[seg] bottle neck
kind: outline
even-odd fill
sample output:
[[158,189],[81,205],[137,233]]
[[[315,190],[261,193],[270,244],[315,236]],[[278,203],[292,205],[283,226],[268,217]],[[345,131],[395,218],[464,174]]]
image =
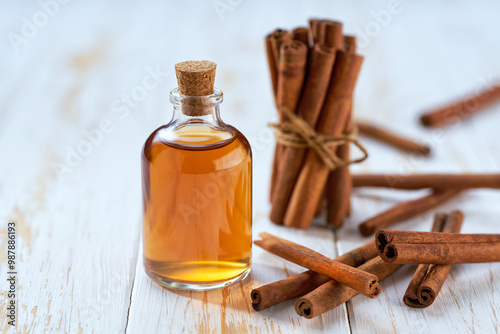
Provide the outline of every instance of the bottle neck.
[[221,90],[215,89],[213,95],[203,96],[188,96],[179,94],[178,89],[176,88],[170,92],[170,100],[174,107],[174,112],[171,124],[173,123],[179,126],[191,124],[202,124],[210,126],[217,129],[227,129],[227,125],[220,119],[220,105],[223,100],[223,94]]

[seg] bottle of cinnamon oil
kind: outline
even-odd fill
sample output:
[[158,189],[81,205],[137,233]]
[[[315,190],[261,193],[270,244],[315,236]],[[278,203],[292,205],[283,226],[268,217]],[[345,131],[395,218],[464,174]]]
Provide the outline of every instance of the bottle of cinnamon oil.
[[178,87],[170,92],[170,100],[174,106],[173,118],[168,124],[160,127],[149,136],[142,151],[142,180],[144,217],[143,234],[144,264],[147,274],[160,284],[170,288],[186,290],[207,290],[220,288],[237,282],[245,278],[250,271],[252,242],[252,157],[250,145],[246,139],[238,130],[222,121],[219,114],[219,106],[223,99],[222,91],[214,88],[216,63],[208,61],[188,61],[175,65]]

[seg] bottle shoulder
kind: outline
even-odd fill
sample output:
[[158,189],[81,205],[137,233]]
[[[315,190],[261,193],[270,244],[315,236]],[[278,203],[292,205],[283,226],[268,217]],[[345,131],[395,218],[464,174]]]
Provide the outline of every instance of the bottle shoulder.
[[142,155],[143,159],[153,163],[160,160],[165,161],[182,156],[184,163],[194,163],[195,156],[198,157],[197,161],[204,156],[209,157],[214,160],[219,160],[222,165],[232,165],[241,163],[247,160],[252,160],[252,154],[250,144],[243,134],[238,130],[230,125],[225,129],[208,129],[205,127],[194,127],[173,131],[168,125],[164,125],[155,130],[148,138],[143,146]]

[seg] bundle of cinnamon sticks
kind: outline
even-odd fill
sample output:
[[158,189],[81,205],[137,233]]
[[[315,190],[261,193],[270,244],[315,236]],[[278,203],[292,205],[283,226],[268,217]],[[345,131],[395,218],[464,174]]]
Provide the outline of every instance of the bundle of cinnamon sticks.
[[[297,28],[289,32],[279,29],[266,37],[266,49],[275,99],[280,118],[280,123],[284,124],[290,118],[287,113],[296,114],[300,119],[305,131],[313,131],[312,137],[326,136],[339,137],[352,131],[351,111],[352,95],[362,62],[364,58],[356,54],[356,39],[351,36],[343,36],[341,23],[333,21],[311,19],[309,28],[303,27]],[[341,181],[349,179],[343,176],[348,173],[348,166],[339,168],[332,173],[319,154],[309,147],[285,146],[278,142],[275,151],[271,184],[271,196],[272,207],[270,218],[275,223],[298,228],[305,228],[309,226],[318,209],[323,203],[325,187],[329,176],[341,182],[334,182],[332,191],[337,193],[332,197],[346,199],[334,202],[339,208],[337,213],[344,218],[349,209],[350,185]],[[350,152],[346,143],[335,148],[337,156],[343,161],[348,160]]]
[[[271,81],[280,123],[275,126],[280,132],[275,150],[272,170],[270,198],[272,205],[270,218],[274,223],[303,229],[308,227],[315,216],[322,213],[325,202],[327,203],[327,222],[333,226],[339,227],[350,213],[350,202],[352,183],[349,170],[350,150],[350,142],[356,142],[352,137],[356,128],[361,133],[402,149],[427,155],[431,151],[428,147],[397,135],[366,122],[354,122],[352,118],[352,101],[353,93],[363,58],[356,54],[356,37],[343,35],[341,23],[336,21],[312,19],[308,21],[310,27],[300,27],[289,31],[278,29],[266,36],[265,43]],[[333,144],[325,148],[318,142],[328,137]],[[297,136],[304,141],[305,145],[297,145]],[[334,152],[330,160],[324,159]]]
[[257,288],[251,291],[252,305],[256,312],[291,299],[299,297],[295,303],[295,312],[307,318],[313,318],[350,300],[360,293],[371,298],[377,298],[381,292],[380,282],[393,273],[404,264],[419,264],[402,299],[407,306],[418,308],[428,307],[435,301],[451,270],[453,263],[500,262],[500,234],[459,234],[464,218],[463,212],[454,211],[449,214],[441,213],[436,214],[431,232],[394,231],[380,230],[373,240],[332,260],[308,248],[266,233],[258,235],[263,239],[254,241],[256,245],[274,254],[304,267],[310,270]]

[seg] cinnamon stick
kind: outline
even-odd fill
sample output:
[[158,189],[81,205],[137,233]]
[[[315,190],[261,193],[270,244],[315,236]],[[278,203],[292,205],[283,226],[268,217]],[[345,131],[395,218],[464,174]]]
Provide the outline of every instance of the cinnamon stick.
[[320,28],[320,43],[325,45],[339,50],[343,48],[344,41],[342,31],[343,26],[340,22],[329,20],[321,20],[319,30]]
[[314,44],[319,44],[320,42],[321,35],[320,28],[320,24],[321,20],[319,19],[309,19],[309,23],[311,34],[313,41]]
[[318,205],[315,212],[314,217],[317,217],[323,214],[325,207],[325,202],[327,194],[326,189],[326,185],[324,190],[323,188],[323,193],[322,197],[318,203]]
[[[352,181],[349,166],[344,166],[330,172],[327,183],[327,223],[337,228],[342,226],[344,220],[350,212],[350,200],[352,188]],[[338,147],[337,152],[338,157],[344,160],[349,160],[350,156],[350,148],[349,144],[345,144]],[[344,134],[350,133],[352,130],[352,121],[348,120]]]
[[468,234],[446,233],[380,230],[376,236],[376,242],[379,249],[379,255],[386,262],[399,264],[406,263],[421,264],[419,263],[432,264],[478,263],[487,262],[496,262],[500,261],[500,234]]
[[[298,41],[291,41],[280,44],[280,53],[278,65],[278,73],[277,94],[276,101],[281,122],[285,121],[285,117],[281,113],[281,108],[285,108],[294,113],[300,98],[306,72],[307,57],[308,49],[304,44]],[[284,149],[282,145],[278,143],[275,149],[275,154],[273,162],[273,172],[271,180],[271,202],[274,201],[277,180],[281,171],[281,156]]]
[[[288,277],[288,278],[262,286],[251,291],[252,307],[257,311],[270,307],[290,299],[301,296],[311,291],[332,279],[327,276],[319,274],[311,270],[302,273]],[[351,266],[356,267],[378,255],[378,251],[373,240],[364,245],[340,256],[333,260]]]
[[301,42],[308,47],[310,47],[311,43],[310,42],[310,36],[309,29],[306,27],[297,27],[291,31],[291,36],[293,40],[299,41]]
[[367,220],[358,227],[362,235],[368,236],[383,228],[393,225],[393,224],[415,216],[431,209],[456,196],[459,194],[460,190],[450,190],[439,192],[435,191],[429,195],[424,197],[399,204],[390,209],[375,216]]
[[427,146],[388,131],[388,130],[376,126],[367,122],[357,121],[356,124],[360,133],[364,135],[368,136],[395,147],[409,152],[416,152],[425,155],[430,155],[430,148]]
[[[350,102],[359,71],[362,63],[363,57],[353,54],[349,54],[344,51],[340,50],[337,53],[332,75],[327,94],[316,129],[317,133],[336,137],[342,134],[345,128],[350,112]],[[285,225],[298,228],[305,228],[309,226],[313,218],[317,206],[322,195],[321,191],[327,181],[330,170],[323,162],[317,153],[310,149],[306,156],[304,164],[296,183],[285,215],[284,222]]]
[[274,32],[269,35],[271,41],[270,42],[272,47],[271,47],[275,64],[276,64],[277,69],[279,65],[280,55],[281,45],[285,43],[291,42],[292,40],[290,33],[288,31],[281,29],[276,29]]
[[357,45],[357,41],[355,36],[348,35],[344,35],[343,38],[343,49],[348,53],[356,53]]
[[[422,308],[430,306],[434,301],[442,287],[451,269],[451,265],[438,265],[420,264],[411,280],[403,298],[404,303],[409,307]],[[454,211],[449,215],[442,213],[436,213],[434,221],[433,232],[453,233],[459,233],[463,220],[463,213],[459,211]]]
[[273,93],[274,99],[276,99],[277,87],[277,65],[274,54],[274,46],[272,41],[275,36],[281,34],[281,30],[278,29],[272,33],[266,36],[265,41],[265,46],[267,59],[271,82]]
[[[284,107],[290,111],[295,112],[297,106],[300,98],[306,72],[307,56],[308,49],[306,45],[298,41],[291,41],[282,44],[280,48],[280,56],[278,64],[278,75],[277,98],[277,102],[278,108]],[[281,119],[283,120],[283,115],[280,115]]]
[[[267,36],[265,40],[268,63],[273,90],[276,105],[277,103],[278,75],[278,71],[279,55],[281,44],[291,41],[291,35],[285,30],[277,29]],[[277,148],[275,151],[273,161],[271,179],[270,199],[271,203],[273,199],[274,190],[276,179],[278,175],[278,157]]]
[[[311,51],[309,71],[304,86],[304,90],[297,109],[297,114],[309,125],[314,127],[318,118],[325,98],[333,67],[335,56],[335,50],[319,45],[315,45]],[[281,158],[283,166],[286,166],[276,178],[275,194],[271,210],[270,217],[271,221],[278,224],[282,224],[287,207],[295,184],[301,169],[307,149],[287,147]]]
[[[350,300],[360,293],[334,280],[331,280],[327,282],[303,297],[298,299],[295,305],[295,309],[298,314],[307,318],[310,319],[336,307]],[[364,264],[358,267],[358,269],[368,272],[377,276],[378,280],[381,281],[396,271],[402,265],[397,265],[385,263],[380,257],[375,257]]]
[[484,90],[478,93],[446,106],[428,112],[421,116],[421,121],[424,126],[431,127],[442,127],[464,120],[477,113],[499,102],[500,102],[500,85],[495,85]]
[[354,187],[379,187],[411,190],[429,188],[439,190],[462,189],[481,188],[500,189],[500,174],[415,174],[409,175],[387,174],[354,174],[352,177]]
[[380,286],[375,275],[367,273],[363,271],[328,258],[303,246],[291,242],[266,233],[262,233],[258,235],[263,239],[254,241],[254,244],[266,250],[287,260],[307,268],[323,275],[328,276],[350,287],[371,298],[375,298],[380,292]]
[[[350,213],[352,186],[352,181],[349,166],[344,166],[330,172],[327,183],[327,194],[326,198],[327,206],[327,223],[337,228],[342,226],[344,220]],[[356,38],[353,36],[343,36],[343,47],[345,52],[349,54],[356,54]],[[337,156],[344,161],[350,161],[350,144],[347,143],[337,148]],[[352,108],[352,103],[353,99],[351,97],[350,106],[350,114],[344,131],[344,135],[348,135],[353,131]]]

